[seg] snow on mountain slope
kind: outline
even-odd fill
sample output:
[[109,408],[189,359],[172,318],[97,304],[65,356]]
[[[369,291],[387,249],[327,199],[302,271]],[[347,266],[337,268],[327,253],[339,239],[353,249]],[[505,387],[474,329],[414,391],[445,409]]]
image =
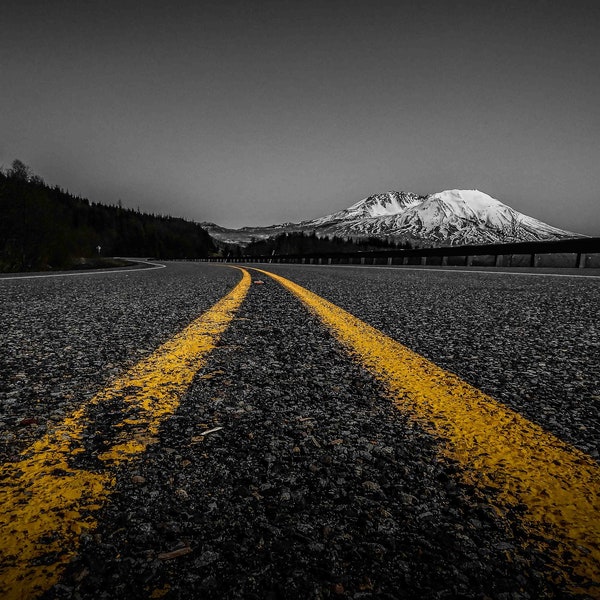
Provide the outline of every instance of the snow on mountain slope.
[[[486,194],[477,190],[446,190],[426,197],[404,194],[405,202],[386,205],[398,209],[394,212],[383,209],[376,205],[372,209],[374,196],[366,199],[343,211],[327,217],[302,224],[315,226],[322,235],[334,235],[359,237],[378,236],[402,240],[409,240],[440,244],[468,244],[555,239],[578,236],[576,234],[553,227],[517,211]],[[395,198],[396,192],[389,192]]]
[[304,225],[309,223],[313,226],[318,226],[327,224],[335,221],[359,219],[394,215],[402,212],[408,208],[415,205],[424,198],[412,193],[390,191],[383,194],[370,196],[341,211],[310,221],[303,222]]
[[374,236],[399,241],[408,241],[436,245],[455,245],[544,240],[581,237],[577,234],[556,228],[517,211],[481,191],[453,189],[423,196],[408,192],[389,192],[368,197],[341,211],[316,219],[295,224],[276,225],[268,227],[247,227],[237,230],[226,230],[215,225],[210,232],[215,237],[246,244],[253,238],[266,238],[285,232],[300,231],[315,232],[320,236],[336,236],[357,238]]

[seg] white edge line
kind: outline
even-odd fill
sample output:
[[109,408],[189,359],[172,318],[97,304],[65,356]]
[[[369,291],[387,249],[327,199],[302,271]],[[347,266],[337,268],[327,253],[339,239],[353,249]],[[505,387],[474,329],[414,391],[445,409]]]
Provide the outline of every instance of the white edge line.
[[41,278],[62,277],[80,276],[121,273],[129,273],[143,271],[148,271],[157,269],[166,268],[165,264],[156,263],[148,261],[130,261],[133,262],[154,265],[149,268],[137,268],[133,269],[123,268],[115,268],[114,270],[102,271],[71,272],[50,274],[34,275],[25,275],[5,277],[0,276],[0,281]]
[[249,262],[244,264],[257,264],[266,267],[275,267],[280,266],[291,267],[295,266],[306,267],[341,268],[360,269],[374,270],[372,269],[403,271],[407,270],[414,271],[424,271],[450,273],[474,273],[500,275],[510,275],[527,276],[550,277],[593,279],[600,279],[600,275],[587,275],[569,274],[547,273],[514,272],[510,271],[489,271],[470,269],[445,269],[414,267],[409,267],[400,265],[396,266],[385,266],[371,265],[367,266],[359,265],[328,265],[293,263],[253,263]]

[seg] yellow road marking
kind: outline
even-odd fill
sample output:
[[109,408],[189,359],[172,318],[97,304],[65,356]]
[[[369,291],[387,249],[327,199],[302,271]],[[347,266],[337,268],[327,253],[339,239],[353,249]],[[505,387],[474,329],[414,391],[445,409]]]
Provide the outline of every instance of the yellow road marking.
[[87,406],[78,409],[52,431],[26,449],[19,462],[5,464],[0,471],[0,596],[7,599],[32,598],[42,593],[57,582],[64,567],[76,554],[79,534],[96,526],[92,513],[103,505],[114,484],[114,466],[142,452],[154,441],[161,422],[177,409],[181,397],[231,321],[249,289],[251,280],[247,271],[242,270],[242,279],[235,288],[205,313],[93,398],[90,406],[117,399],[124,405],[123,417],[117,427],[133,423],[137,426],[133,435],[98,456],[104,466],[97,472],[73,468],[71,458],[86,451],[82,434],[86,427]]
[[600,468],[591,457],[567,444],[497,401],[370,326],[328,301],[283,277],[260,269],[255,269],[273,278],[293,293],[328,326],[345,347],[385,384],[398,408],[407,411],[427,429],[445,441],[444,454],[462,464],[465,480],[483,488],[493,488],[495,493],[492,499],[504,515],[515,506],[523,510],[522,525],[550,554],[564,581],[584,585],[588,594],[600,597]]

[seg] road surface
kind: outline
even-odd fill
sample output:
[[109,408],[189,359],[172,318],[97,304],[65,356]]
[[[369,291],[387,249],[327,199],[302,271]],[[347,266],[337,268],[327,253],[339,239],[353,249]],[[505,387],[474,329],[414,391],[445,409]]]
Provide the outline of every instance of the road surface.
[[[7,598],[109,598],[268,598],[485,598],[598,597],[598,445],[600,438],[598,369],[600,280],[411,270],[254,265],[286,279],[277,281],[267,273],[219,265],[172,263],[160,270],[0,281],[2,346],[0,431],[3,557],[0,563],[0,587]],[[359,337],[351,338],[354,324],[344,310],[359,320]],[[499,434],[509,418],[510,444]],[[519,457],[501,452],[517,447],[523,449]],[[469,415],[458,413],[469,397]],[[307,292],[284,287],[289,280]]]

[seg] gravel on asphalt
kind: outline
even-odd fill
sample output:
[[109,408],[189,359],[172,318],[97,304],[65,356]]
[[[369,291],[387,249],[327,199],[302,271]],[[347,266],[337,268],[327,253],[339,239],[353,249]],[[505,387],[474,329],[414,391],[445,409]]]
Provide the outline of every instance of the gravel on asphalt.
[[284,265],[261,265],[261,267],[287,277],[336,304],[443,368],[448,370],[600,461],[600,283],[598,279],[572,278],[398,269],[321,267]]
[[0,460],[14,460],[27,445],[91,397],[109,381],[152,351],[226,294],[240,278],[236,270],[195,264],[170,263],[166,269],[66,277],[0,281],[0,448]]
[[[437,442],[393,406],[375,380],[350,359],[338,343],[298,301],[274,282],[254,285],[238,316],[198,375],[176,414],[162,426],[158,443],[150,447],[144,456],[121,467],[112,500],[100,511],[97,531],[82,536],[80,552],[60,582],[44,598],[287,598],[470,598],[508,600],[572,597],[561,584],[559,574],[548,572],[547,559],[524,534],[497,515],[483,494],[458,481],[457,466],[439,457]],[[343,295],[363,294],[352,280]],[[86,456],[79,456],[80,466],[85,466]]]

